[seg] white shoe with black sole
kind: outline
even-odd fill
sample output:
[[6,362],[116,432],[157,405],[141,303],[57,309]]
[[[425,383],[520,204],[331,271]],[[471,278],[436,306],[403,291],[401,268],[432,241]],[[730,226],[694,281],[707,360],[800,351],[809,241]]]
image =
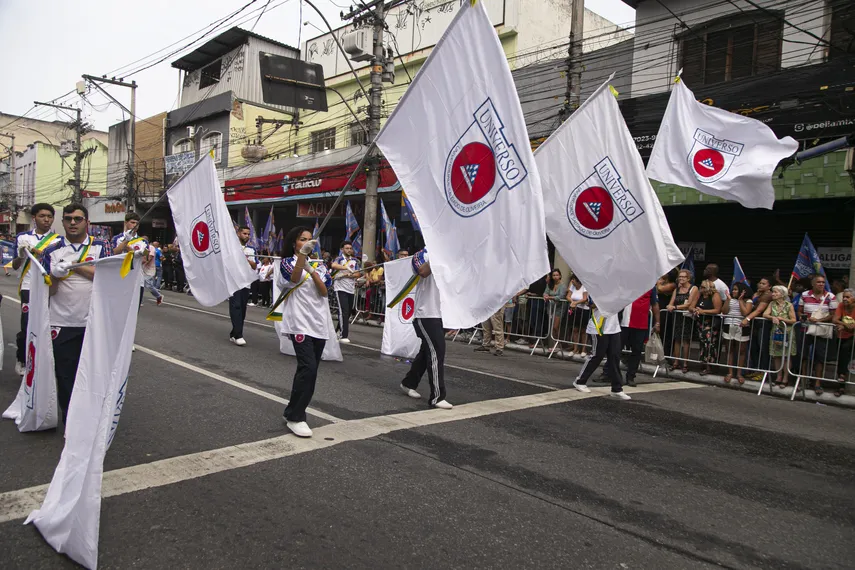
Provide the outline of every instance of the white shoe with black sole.
[[304,438],[310,438],[313,434],[312,430],[309,427],[306,422],[296,422],[286,421],[286,425],[296,436]]
[[583,393],[589,393],[592,391],[584,384],[578,384],[575,380],[572,385],[573,388]]
[[611,397],[626,401],[631,400],[631,397],[627,394],[625,392],[621,391],[622,392],[611,392],[610,395]]
[[453,408],[453,407],[454,406],[445,400],[441,400],[432,406],[439,409],[449,410]]

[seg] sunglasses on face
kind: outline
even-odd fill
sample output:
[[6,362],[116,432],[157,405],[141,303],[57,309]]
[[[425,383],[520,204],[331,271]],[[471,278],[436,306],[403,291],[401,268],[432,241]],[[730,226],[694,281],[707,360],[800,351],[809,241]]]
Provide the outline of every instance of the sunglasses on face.
[[82,216],[63,216],[63,221],[69,223],[80,223],[85,222],[86,218]]

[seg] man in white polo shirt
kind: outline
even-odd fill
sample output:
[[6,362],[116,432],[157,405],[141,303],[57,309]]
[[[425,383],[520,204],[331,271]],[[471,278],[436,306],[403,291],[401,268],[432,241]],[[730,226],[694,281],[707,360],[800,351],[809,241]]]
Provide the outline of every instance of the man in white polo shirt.
[[340,332],[340,343],[350,343],[349,337],[349,321],[351,312],[353,308],[356,283],[356,279],[362,274],[358,271],[362,263],[355,257],[352,242],[345,240],[341,245],[340,254],[331,264],[333,272],[333,289],[335,293],[339,312],[339,316],[337,328]]
[[109,248],[106,242],[88,236],[88,211],[82,204],[72,203],[63,208],[62,221],[66,236],[45,252],[45,268],[51,274],[52,282],[50,289],[50,321],[54,355],[58,402],[64,424],[73,389],[88,319],[92,286],[95,270],[94,266],[70,268],[72,264],[99,259],[109,255]]
[[[245,346],[246,342],[243,336],[243,328],[246,315],[250,292],[250,288],[243,288],[235,292],[229,299],[229,312],[232,325],[232,329],[230,333],[230,342],[239,346]],[[251,230],[246,226],[240,226],[237,231],[238,236],[250,267],[255,271],[257,267],[256,252],[254,248],[248,245],[251,235]]]
[[618,315],[603,317],[593,302],[592,304],[591,319],[585,331],[591,336],[593,345],[591,352],[587,357],[577,378],[573,383],[573,387],[582,393],[589,393],[590,389],[586,385],[588,380],[605,357],[607,357],[606,374],[611,382],[611,396],[623,400],[631,400],[630,396],[623,392],[621,373],[619,369],[622,344],[621,339],[621,328]]
[[29,299],[29,290],[33,272],[26,251],[29,250],[35,257],[40,258],[46,250],[62,238],[50,229],[53,224],[55,213],[54,207],[46,203],[34,204],[30,211],[35,225],[34,229],[17,234],[16,245],[17,256],[12,263],[13,269],[22,271],[19,286],[19,296],[21,303],[21,329],[16,335],[16,374],[24,375],[26,358],[25,350],[28,321]]

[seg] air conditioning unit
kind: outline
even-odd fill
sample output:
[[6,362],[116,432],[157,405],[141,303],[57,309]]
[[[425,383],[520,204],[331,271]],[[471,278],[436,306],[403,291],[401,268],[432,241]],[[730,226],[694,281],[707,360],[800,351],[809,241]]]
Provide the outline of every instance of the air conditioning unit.
[[360,29],[344,34],[341,39],[342,46],[345,52],[349,55],[352,61],[370,61],[373,57],[373,31],[370,29]]

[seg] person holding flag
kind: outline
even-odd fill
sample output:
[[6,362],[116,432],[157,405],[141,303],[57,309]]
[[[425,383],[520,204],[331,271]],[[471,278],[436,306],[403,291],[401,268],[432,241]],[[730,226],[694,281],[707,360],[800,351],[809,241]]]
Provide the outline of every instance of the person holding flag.
[[582,393],[590,393],[591,390],[587,387],[587,382],[604,358],[608,358],[604,369],[611,382],[611,396],[623,400],[631,400],[630,396],[623,392],[620,368],[620,361],[622,345],[620,320],[617,314],[606,317],[602,315],[595,303],[589,300],[591,307],[591,318],[587,326],[586,332],[592,339],[592,352],[587,356],[582,368],[571,386]]
[[[125,214],[124,228],[124,232],[115,236],[112,241],[112,254],[116,255],[124,253],[148,252],[148,242],[143,238],[138,236],[138,232],[140,217],[138,213],[132,211]],[[140,289],[139,305],[142,305],[144,296],[145,286],[141,282]]]
[[308,227],[296,227],[289,232],[277,279],[280,286],[288,291],[282,306],[282,332],[290,336],[298,364],[294,377],[289,402],[283,414],[288,428],[298,437],[312,437],[312,432],[306,422],[306,411],[314,393],[318,369],[326,341],[330,338],[328,292],[331,279],[323,262],[308,259],[317,243]]
[[349,337],[349,320],[354,302],[356,279],[361,276],[361,262],[354,254],[354,246],[352,242],[346,240],[341,243],[340,254],[331,264],[334,282],[333,287],[338,303],[339,316],[337,329],[340,333],[340,342],[346,344],[350,343]]
[[110,256],[108,243],[88,235],[88,211],[82,204],[72,203],[64,206],[62,221],[66,236],[44,252],[45,270],[53,277],[50,289],[50,325],[57,333],[53,340],[57,397],[62,419],[65,424],[88,321],[92,286],[95,270],[94,266],[70,267],[74,264]]
[[16,374],[21,375],[25,373],[26,356],[25,351],[28,321],[30,285],[32,278],[32,270],[26,251],[30,252],[39,259],[48,248],[61,240],[60,236],[51,230],[53,224],[55,213],[54,207],[46,203],[38,203],[31,208],[30,212],[36,227],[26,232],[19,233],[16,238],[17,257],[11,262],[14,270],[22,269],[19,286],[19,297],[21,304],[20,330],[16,335]]
[[[420,394],[416,391],[423,375],[427,371],[430,387],[430,396],[429,403],[431,408],[452,409],[453,405],[447,401],[446,389],[444,381],[444,360],[446,348],[440,302],[440,293],[432,274],[427,248],[416,253],[412,260],[415,281],[418,285],[415,295],[415,309],[413,326],[421,344],[418,354],[412,362],[411,367],[400,386],[403,392],[413,398],[421,398]],[[405,291],[413,289],[407,284]]]
[[[238,346],[245,346],[246,342],[243,336],[243,329],[250,293],[250,289],[245,287],[234,292],[229,299],[229,311],[232,327],[230,334],[230,342]],[[250,267],[253,271],[257,270],[256,250],[247,243],[250,241],[251,229],[246,226],[239,226],[237,234],[243,248],[243,252]]]

